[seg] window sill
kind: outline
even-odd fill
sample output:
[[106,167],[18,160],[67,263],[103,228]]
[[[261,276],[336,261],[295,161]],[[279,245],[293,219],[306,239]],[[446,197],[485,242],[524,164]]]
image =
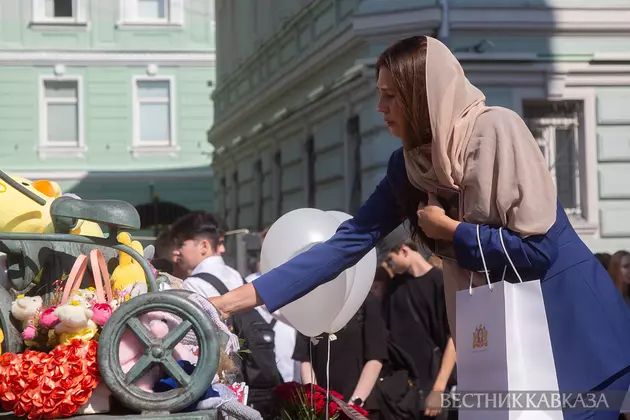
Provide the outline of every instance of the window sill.
[[165,156],[176,157],[179,153],[181,149],[178,145],[165,145],[161,146],[157,145],[135,145],[131,147],[130,146],[129,150],[134,158],[145,156]]
[[598,224],[589,221],[579,216],[568,215],[568,217],[571,224],[574,229],[578,235],[591,236],[595,235],[598,232],[599,228]]
[[182,29],[184,25],[179,23],[165,22],[137,21],[128,21],[126,22],[117,22],[115,26],[118,29],[128,29],[132,30],[143,29]]
[[39,145],[37,149],[38,156],[41,160],[45,160],[49,158],[69,158],[84,159],[87,151],[87,146],[67,146],[45,145]]
[[66,29],[85,29],[89,26],[89,22],[85,21],[74,21],[60,20],[56,20],[50,19],[52,20],[33,21],[29,22],[29,27],[41,29],[57,29],[61,28]]

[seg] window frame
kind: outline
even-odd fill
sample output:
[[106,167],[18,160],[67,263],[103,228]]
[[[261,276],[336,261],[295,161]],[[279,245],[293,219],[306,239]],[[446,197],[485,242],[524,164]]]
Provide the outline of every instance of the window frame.
[[146,26],[150,27],[161,26],[171,26],[180,27],[184,25],[184,20],[185,8],[184,6],[185,0],[164,0],[167,11],[167,17],[163,19],[152,19],[142,18],[138,16],[139,0],[119,0],[119,21],[117,26]]
[[[551,117],[547,118],[535,118],[531,120],[537,120],[537,125],[545,131],[543,135],[548,143],[544,145],[546,150],[543,154],[550,168],[550,172],[557,188],[557,175],[556,164],[557,162],[556,151],[558,147],[557,130],[571,128],[573,131],[573,139],[578,157],[582,157],[582,145],[583,141],[581,118],[577,117],[577,121],[568,117]],[[577,176],[573,181],[573,187],[575,190],[575,202],[574,207],[569,208],[565,206],[565,210],[570,217],[582,217],[582,180],[580,175],[581,169],[579,159],[577,165]],[[582,109],[583,107],[583,101],[577,101]],[[556,102],[570,102],[562,100]],[[543,146],[539,141],[539,146]]]
[[[77,152],[79,157],[83,157],[83,153],[87,150],[85,143],[85,107],[83,81],[83,75],[71,75],[55,76],[41,75],[39,78],[39,139],[38,150],[42,156],[50,152],[62,154]],[[56,142],[48,140],[48,107],[49,101],[46,95],[46,82],[65,82],[69,81],[75,82],[77,86],[77,126],[78,138],[76,142]]]
[[[171,75],[155,76],[149,76],[137,75],[132,77],[132,94],[133,124],[132,147],[135,150],[141,150],[162,148],[171,149],[177,147],[176,128],[176,111],[175,77]],[[138,83],[143,81],[154,82],[169,82],[169,131],[170,139],[167,141],[143,141],[140,136],[141,132],[141,123],[140,106],[141,102],[138,92]]]
[[580,101],[582,105],[582,119],[580,128],[579,151],[578,163],[580,182],[580,204],[581,210],[580,215],[567,214],[578,235],[593,236],[597,235],[600,229],[599,199],[598,194],[597,129],[597,100],[596,89],[591,87],[565,86],[555,94],[545,93],[544,89],[516,88],[512,90],[513,102],[513,108],[522,118],[524,102],[532,100],[537,101]]
[[32,13],[31,20],[31,24],[38,25],[70,26],[85,26],[88,24],[87,13],[87,0],[72,0],[76,10],[75,12],[75,16],[69,18],[65,17],[52,17],[46,16],[45,9],[45,4],[46,0],[31,0],[31,9]]

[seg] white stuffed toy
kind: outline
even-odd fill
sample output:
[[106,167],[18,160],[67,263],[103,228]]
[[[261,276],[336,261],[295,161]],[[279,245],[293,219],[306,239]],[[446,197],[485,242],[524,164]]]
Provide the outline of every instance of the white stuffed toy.
[[59,344],[63,344],[68,345],[74,339],[79,339],[83,341],[88,341],[94,337],[98,330],[97,324],[92,319],[93,315],[93,311],[84,307],[80,302],[73,300],[67,304],[57,307],[52,314],[57,317],[60,322],[53,328]]
[[12,302],[11,311],[13,317],[22,322],[23,331],[22,332],[22,338],[27,342],[32,341],[36,336],[39,323],[39,317],[44,308],[43,301],[40,296],[28,296],[20,295]]

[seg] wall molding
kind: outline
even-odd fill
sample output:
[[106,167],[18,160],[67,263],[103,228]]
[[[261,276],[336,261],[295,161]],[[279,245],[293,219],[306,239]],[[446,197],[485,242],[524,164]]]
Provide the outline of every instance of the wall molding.
[[83,52],[73,51],[6,51],[0,51],[0,66],[12,66],[55,65],[61,63],[68,65],[87,66],[124,66],[153,64],[165,66],[186,67],[213,67],[216,63],[216,51],[196,52],[149,52],[145,53],[114,51],[87,51]]
[[[582,35],[589,34],[612,34],[625,35],[630,34],[630,7],[593,8],[585,7],[542,7],[498,5],[478,5],[476,6],[454,6],[449,9],[448,26],[450,31],[503,32],[570,34]],[[369,37],[413,31],[420,32],[439,28],[442,21],[442,7],[428,6],[410,10],[386,11],[381,13],[357,14],[353,20],[354,29],[358,36]]]
[[212,177],[214,172],[210,167],[204,167],[189,169],[183,169],[140,171],[56,171],[52,170],[38,171],[16,171],[8,170],[7,173],[17,175],[31,180],[44,179],[55,181],[81,181],[87,179],[93,180],[97,179],[102,180],[127,180],[132,179],[136,180],[153,179],[157,180],[174,179],[206,179]]
[[[242,156],[246,149],[252,145],[257,148],[263,139],[271,137],[279,139],[290,137],[293,132],[298,131],[305,125],[310,126],[337,112],[343,112],[348,102],[347,96],[352,95],[354,100],[358,100],[374,92],[373,91],[364,72],[364,66],[359,66],[346,72],[346,76],[341,78],[322,89],[318,96],[306,95],[303,100],[289,105],[279,117],[269,119],[265,121],[256,121],[255,126],[262,125],[262,129],[253,132],[249,131],[250,135],[243,136],[239,142],[229,144],[225,143],[222,147],[217,149],[214,155],[213,166],[218,168],[222,166],[220,160],[234,155]],[[249,130],[242,130],[243,134]],[[327,108],[321,108],[326,104]],[[339,98],[343,99],[339,103]]]
[[[307,80],[309,76],[324,68],[326,65],[360,45],[360,40],[355,38],[349,28],[339,33],[332,42],[322,43],[321,47],[306,57],[302,57],[295,67],[290,64],[283,66],[284,72],[279,72],[274,81],[253,97],[244,97],[232,105],[232,111],[227,117],[217,116],[212,127],[208,132],[208,140],[216,146],[223,145],[225,141],[224,137],[230,137],[229,133],[241,125],[243,120],[249,118],[255,113],[285,92],[293,88],[300,82]],[[242,105],[235,109],[234,105]],[[218,99],[213,93],[213,99]]]

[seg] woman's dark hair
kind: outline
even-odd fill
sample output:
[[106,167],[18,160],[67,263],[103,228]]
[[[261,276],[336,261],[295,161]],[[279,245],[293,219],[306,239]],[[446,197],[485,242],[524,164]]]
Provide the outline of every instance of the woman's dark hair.
[[[414,36],[400,40],[385,50],[379,57],[376,64],[376,78],[378,78],[381,69],[386,69],[391,73],[397,98],[405,115],[406,125],[403,136],[403,148],[410,150],[432,142],[432,135],[426,91],[426,71],[427,39],[423,36]],[[428,196],[427,192],[414,187],[405,175],[402,185],[395,186],[397,201],[403,216],[409,220],[412,239],[417,242],[422,242],[433,250],[435,241],[427,237],[425,233],[419,228],[417,214],[419,203],[428,203]]]
[[621,270],[624,258],[630,257],[630,253],[622,250],[623,251],[618,251],[612,255],[609,266],[608,271],[615,284],[628,304],[630,304],[630,286],[625,280],[622,275]]

